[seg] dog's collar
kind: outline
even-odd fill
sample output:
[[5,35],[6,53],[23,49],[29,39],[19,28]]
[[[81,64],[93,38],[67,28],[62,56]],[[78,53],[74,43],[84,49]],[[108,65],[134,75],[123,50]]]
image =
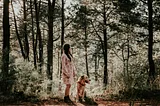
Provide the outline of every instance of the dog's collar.
[[85,86],[85,84],[80,83],[82,82],[77,82],[82,86]]

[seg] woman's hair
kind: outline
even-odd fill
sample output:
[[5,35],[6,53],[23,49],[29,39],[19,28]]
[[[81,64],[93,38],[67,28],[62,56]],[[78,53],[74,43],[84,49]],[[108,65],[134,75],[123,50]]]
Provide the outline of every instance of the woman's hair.
[[71,61],[72,54],[69,52],[70,46],[69,44],[65,44],[63,48],[64,50],[64,52],[70,60]]

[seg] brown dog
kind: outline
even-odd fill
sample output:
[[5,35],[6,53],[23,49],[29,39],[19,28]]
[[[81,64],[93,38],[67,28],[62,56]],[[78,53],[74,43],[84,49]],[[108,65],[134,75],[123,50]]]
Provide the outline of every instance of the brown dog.
[[80,76],[77,82],[77,91],[76,98],[76,102],[80,102],[78,101],[82,102],[86,101],[84,99],[85,93],[85,89],[86,83],[90,83],[90,81],[87,76],[83,76],[85,75],[81,76]]

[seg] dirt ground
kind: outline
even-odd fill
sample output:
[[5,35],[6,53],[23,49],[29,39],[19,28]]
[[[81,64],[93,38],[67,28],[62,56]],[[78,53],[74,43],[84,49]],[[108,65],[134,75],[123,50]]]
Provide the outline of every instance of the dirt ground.
[[133,102],[125,101],[109,101],[101,100],[95,101],[88,103],[90,102],[76,103],[77,102],[70,103],[66,103],[61,99],[62,100],[58,99],[48,99],[50,100],[45,100],[34,103],[32,102],[26,102],[8,103],[10,104],[6,103],[2,104],[1,102],[0,106],[160,106],[159,102],[153,101],[155,100],[145,101],[137,101],[135,102],[131,101]]

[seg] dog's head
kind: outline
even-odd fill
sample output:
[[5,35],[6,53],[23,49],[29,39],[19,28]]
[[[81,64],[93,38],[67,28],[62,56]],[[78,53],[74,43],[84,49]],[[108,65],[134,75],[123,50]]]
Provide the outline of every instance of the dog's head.
[[90,78],[89,80],[88,76],[83,75],[79,77],[78,82],[83,83],[81,84],[90,83]]

